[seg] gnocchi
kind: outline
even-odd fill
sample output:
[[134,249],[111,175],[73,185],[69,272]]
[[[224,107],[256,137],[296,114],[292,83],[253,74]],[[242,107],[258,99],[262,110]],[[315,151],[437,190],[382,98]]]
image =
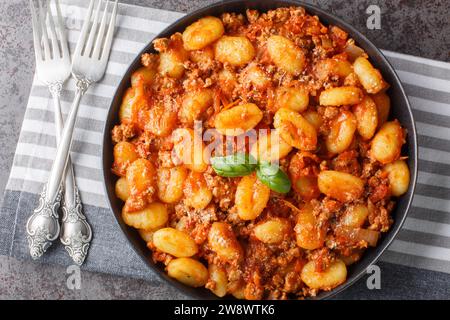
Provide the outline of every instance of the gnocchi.
[[202,89],[195,92],[188,92],[183,99],[182,104],[180,110],[178,114],[179,120],[183,123],[189,125],[193,125],[194,121],[199,119],[209,106],[210,107],[213,103],[213,94],[211,89]]
[[237,210],[239,217],[243,220],[252,220],[259,216],[266,206],[269,199],[270,193],[270,189],[259,180],[257,179],[256,174],[246,176],[242,177],[237,187],[235,197],[235,201]]
[[309,110],[303,113],[303,117],[318,131],[321,127],[323,125],[323,121],[321,117],[317,111]]
[[148,67],[142,67],[137,70],[131,75],[131,84],[132,88],[137,87],[148,84],[152,82],[156,75],[156,70],[153,69]]
[[183,257],[172,260],[167,267],[167,271],[169,276],[176,279],[182,283],[189,286],[194,287],[200,287],[205,285],[207,281],[208,277],[208,271],[206,267],[200,262],[194,259],[190,258]]
[[184,61],[187,60],[187,55],[184,54],[180,55],[172,51],[162,52],[160,55],[160,62],[158,67],[158,71],[161,75],[170,77],[179,79],[183,76],[185,68],[184,67]]
[[212,199],[212,193],[208,186],[202,173],[193,171],[189,173],[189,174],[184,184],[185,204],[190,207],[197,209],[205,209]]
[[212,283],[212,284],[209,289],[217,296],[219,297],[223,297],[227,294],[228,288],[228,280],[226,272],[220,267],[214,264],[209,264],[209,278],[211,279]]
[[146,120],[145,129],[157,136],[161,137],[165,137],[171,134],[171,133],[176,126],[177,120],[177,113],[173,110],[167,110],[163,104],[159,104],[154,106],[148,110],[148,116]]
[[359,57],[354,61],[353,66],[354,71],[359,79],[359,80],[366,91],[371,94],[375,94],[388,87],[383,79],[381,74],[378,69],[374,68],[367,58],[363,57]]
[[275,162],[287,156],[292,149],[293,148],[282,139],[277,131],[274,130],[267,132],[267,134],[260,134],[257,142],[253,144],[250,153],[255,159],[262,161]]
[[295,75],[299,75],[303,70],[306,64],[306,60],[304,52],[299,48],[290,40],[282,36],[276,35],[271,35],[267,40],[267,50],[270,57],[276,66],[285,72]]
[[321,105],[326,106],[335,106],[350,105],[354,105],[360,103],[363,97],[363,91],[357,87],[353,86],[343,86],[341,87],[335,87],[327,89],[321,92],[319,100]]
[[274,244],[282,242],[285,237],[289,235],[290,229],[290,224],[288,220],[280,218],[276,218],[272,219],[269,219],[255,226],[254,230],[254,234],[257,239],[265,243],[270,244]]
[[410,179],[410,174],[408,166],[404,160],[397,160],[384,166],[383,171],[387,172],[391,191],[393,196],[397,197],[402,195],[406,193],[409,187]]
[[202,49],[219,39],[223,35],[224,31],[224,27],[221,20],[215,17],[209,16],[200,19],[186,28],[182,35],[183,43],[185,49],[190,51]]
[[355,115],[357,124],[357,130],[359,134],[363,139],[368,140],[372,138],[376,131],[378,124],[378,111],[375,103],[369,96],[365,96],[361,102],[353,107],[353,114]]
[[126,178],[122,177],[116,181],[115,188],[115,193],[119,199],[123,200],[121,201],[126,201],[128,198],[130,194],[129,187]]
[[363,204],[356,204],[348,207],[341,218],[341,221],[342,225],[349,227],[355,228],[359,228],[363,226],[369,214],[369,211],[367,205]]
[[317,271],[315,262],[313,261],[308,262],[303,268],[301,274],[301,278],[306,285],[311,288],[314,289],[330,290],[345,282],[347,275],[347,269],[345,264],[340,260],[335,260],[326,270],[322,272]]
[[121,141],[114,146],[114,156],[113,171],[122,176],[126,174],[127,169],[133,162],[139,158],[135,145],[131,143],[125,141]]
[[214,222],[212,225],[208,234],[208,244],[212,250],[221,258],[226,261],[230,263],[236,263],[240,261],[243,257],[243,251],[241,246],[237,240],[235,235],[231,227],[228,223],[222,222]]
[[388,119],[390,111],[390,100],[389,96],[385,93],[384,92],[380,92],[378,93],[370,96],[376,105],[378,117],[378,128],[382,126]]
[[252,103],[248,103],[246,104],[242,104],[222,111],[216,115],[214,123],[216,130],[220,133],[224,135],[231,136],[236,136],[244,133],[249,130],[253,128],[260,122],[263,117],[263,113],[258,107],[258,106]]
[[255,56],[255,50],[252,44],[249,39],[244,36],[223,36],[216,42],[215,47],[215,56],[217,60],[223,63],[227,63],[233,66],[243,66],[250,62]]
[[342,172],[329,170],[324,170],[319,173],[318,178],[318,186],[320,191],[330,197],[343,202],[350,202],[360,197],[364,191],[364,181],[360,178],[350,174]]
[[306,203],[300,210],[297,216],[297,221],[296,225],[294,229],[296,234],[296,242],[298,246],[304,249],[311,250],[317,249],[322,247],[325,239],[325,235],[324,230],[319,227],[316,218],[313,213],[313,209],[310,203]]
[[395,121],[386,122],[380,129],[376,134],[371,143],[371,156],[381,163],[386,164],[394,161],[398,159],[401,152],[401,148],[405,141],[404,131],[397,120],[393,120]]
[[185,180],[187,176],[187,169],[181,166],[171,168],[159,168],[157,172],[157,194],[159,199],[165,203],[169,204],[178,202],[183,196],[183,185]]
[[309,95],[308,91],[304,88],[286,87],[278,87],[276,94],[276,98],[278,109],[283,108],[290,109],[297,112],[302,112],[306,110],[308,106],[309,102]]
[[258,89],[264,89],[268,87],[270,85],[271,81],[269,77],[261,68],[256,65],[252,64],[254,65],[249,65],[244,72],[244,77],[249,81]]
[[126,90],[119,111],[119,118],[121,122],[126,121],[131,121],[132,115],[132,109],[133,105],[135,102],[135,88],[131,87]]
[[198,172],[203,172],[207,170],[208,164],[209,159],[203,142],[199,136],[191,129],[184,128],[180,128],[173,131],[172,135],[172,139],[174,144],[173,149],[173,159],[174,163],[184,164],[187,168],[193,171]]
[[278,131],[283,140],[292,146],[298,149],[307,151],[316,149],[317,141],[317,133],[315,128],[302,116],[298,113],[289,109],[281,108],[276,113],[274,117],[274,126]]
[[135,211],[143,208],[145,204],[152,201],[154,192],[155,194],[156,184],[155,178],[156,172],[154,165],[148,159],[139,158],[132,163],[128,168],[126,172],[126,178],[128,186],[129,186],[130,194],[126,201],[126,211]]
[[352,143],[354,138],[354,134],[357,128],[357,119],[354,114],[348,111],[342,111],[336,120],[331,123],[330,127],[330,131],[326,138],[326,146],[328,151],[335,154],[340,153],[348,149]]
[[128,225],[138,229],[149,230],[154,230],[159,228],[163,226],[167,223],[168,219],[168,214],[167,209],[162,203],[154,202],[149,204],[146,208],[135,212],[128,212],[125,210],[123,210],[122,215],[124,222]]
[[153,243],[155,247],[161,251],[169,254],[178,258],[194,256],[198,251],[198,246],[190,236],[185,232],[172,228],[168,227],[157,230],[153,235]]

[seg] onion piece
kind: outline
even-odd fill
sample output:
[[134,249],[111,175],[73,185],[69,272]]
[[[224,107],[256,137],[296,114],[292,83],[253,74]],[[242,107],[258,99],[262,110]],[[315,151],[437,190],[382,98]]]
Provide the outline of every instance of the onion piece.
[[378,241],[381,232],[372,230],[359,228],[353,228],[341,226],[336,229],[336,234],[341,237],[348,239],[349,241],[356,242],[363,241],[367,242],[370,247],[375,247]]

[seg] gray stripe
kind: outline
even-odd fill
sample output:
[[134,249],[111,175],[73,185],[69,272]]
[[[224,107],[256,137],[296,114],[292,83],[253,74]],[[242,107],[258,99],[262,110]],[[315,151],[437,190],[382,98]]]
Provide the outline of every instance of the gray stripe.
[[450,100],[450,93],[448,92],[439,91],[421,87],[405,83],[403,83],[403,87],[404,87],[407,94],[416,97],[442,103],[448,104]]
[[418,142],[420,146],[425,146],[428,148],[450,152],[450,140],[446,140],[438,138],[426,136],[418,135]]
[[[42,121],[53,123],[54,119],[54,114],[52,111],[39,109],[34,109],[28,108],[25,114],[26,119]],[[86,118],[82,118],[82,121],[77,121],[76,126],[78,128],[89,130],[97,132],[102,132],[104,123],[100,121],[92,119]]]
[[450,176],[450,165],[441,163],[424,160],[423,160],[419,158],[418,165],[421,171],[442,175]]
[[391,62],[395,69],[411,72],[423,75],[430,77],[437,78],[445,80],[450,80],[450,73],[448,69],[440,68],[438,67],[411,61],[389,56],[387,59]]
[[[93,95],[88,92],[83,97],[81,103],[86,105],[93,106],[104,109],[109,109],[111,102],[112,97],[110,98],[106,98]],[[39,85],[36,85],[32,87],[30,95],[38,97],[46,98],[50,99],[47,88]],[[74,97],[74,90],[69,90],[63,89],[61,93],[61,101],[66,102],[70,105],[73,101]]]
[[[8,183],[9,189],[16,190],[21,190],[22,193],[26,192],[28,193],[38,195],[42,190],[43,184],[38,182],[32,181],[26,181],[21,179],[17,179],[11,178]],[[105,197],[101,195],[94,194],[80,190],[81,194],[82,201],[84,205],[89,205],[101,208],[107,208],[108,206]]]
[[[42,159],[37,157],[18,155],[14,159],[13,164],[16,166],[25,167],[35,169],[50,171],[53,161],[46,159]],[[75,164],[73,166],[77,177],[88,179],[101,182],[103,178],[101,170]]]
[[[109,61],[121,64],[128,65],[135,59],[138,52],[134,53],[126,52],[119,49],[116,49],[110,53]],[[144,48],[146,44],[150,42],[154,37],[154,36],[143,42],[141,43],[141,47],[139,51]],[[69,46],[72,53],[75,50],[76,44],[75,42],[69,42]]]
[[421,195],[434,198],[437,198],[445,200],[450,200],[450,189],[448,188],[434,186],[417,183],[416,185],[416,189],[415,193]]
[[408,214],[409,217],[425,220],[434,222],[450,224],[450,213],[442,211],[434,210],[426,208],[421,208],[413,206],[410,210]]
[[[417,122],[418,121],[434,125],[439,126],[450,128],[450,116],[449,116],[427,112],[419,110],[413,110],[414,118]],[[450,99],[450,94],[449,97]]]
[[[119,3],[119,14],[129,16],[136,17],[144,19],[170,23],[183,16],[183,13],[172,11],[163,10],[154,8],[150,8],[141,6],[128,5]],[[70,5],[82,7],[87,8],[90,3],[85,0],[62,0],[61,3],[65,3]]]
[[[152,30],[152,32],[143,30],[132,29],[121,26],[116,28],[115,39],[127,40],[145,44],[149,43],[157,34],[158,30]],[[74,23],[78,23],[80,26],[85,20],[73,19]],[[76,44],[75,42],[70,42],[70,49],[75,48]]]
[[400,253],[387,250],[382,254],[381,261],[397,264],[409,266],[413,266],[416,268],[424,269],[441,272],[450,273],[450,262],[434,259],[421,257]]
[[[19,140],[20,143],[25,143],[49,147],[56,148],[56,140],[54,136],[43,134],[38,134],[26,131],[22,131]],[[101,155],[101,149],[98,145],[85,142],[77,140],[74,140],[71,148],[72,152],[100,157]]]
[[432,246],[442,247],[446,248],[450,248],[450,237],[446,237],[433,234],[420,232],[409,230],[403,228],[399,233],[396,238],[397,239],[402,240],[407,242],[416,243]]

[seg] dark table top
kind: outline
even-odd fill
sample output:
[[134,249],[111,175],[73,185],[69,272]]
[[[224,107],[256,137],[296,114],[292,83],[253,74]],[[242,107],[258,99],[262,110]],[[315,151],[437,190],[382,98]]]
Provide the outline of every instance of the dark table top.
[[[336,15],[355,27],[381,48],[437,60],[450,61],[450,0],[399,0],[395,1],[381,0],[360,0],[356,1],[342,0],[307,0],[306,2],[314,4]],[[0,194],[2,194],[8,177],[34,73],[34,56],[28,0],[9,0],[0,2],[0,163]],[[157,282],[153,283],[101,274],[83,272],[81,290],[69,290],[66,285],[66,269],[59,266],[52,266],[20,261],[6,257],[0,257],[0,299],[15,299],[19,298],[32,299],[102,299],[123,298],[160,299],[177,298],[182,299],[186,297],[167,285]],[[408,291],[408,283],[414,283],[415,288],[426,288],[426,284],[420,282],[417,271],[410,268],[391,265],[387,263],[379,263],[383,272],[395,273],[398,280],[383,285],[384,298],[388,289],[391,298],[414,298],[414,292]],[[120,2],[182,12],[188,12],[217,1],[213,0],[122,0]],[[368,291],[364,278],[337,298],[368,298],[377,299],[382,295],[375,290]],[[365,12],[370,5],[379,6],[381,13],[381,29],[369,30],[366,24],[370,15]],[[432,292],[429,298],[433,298]]]

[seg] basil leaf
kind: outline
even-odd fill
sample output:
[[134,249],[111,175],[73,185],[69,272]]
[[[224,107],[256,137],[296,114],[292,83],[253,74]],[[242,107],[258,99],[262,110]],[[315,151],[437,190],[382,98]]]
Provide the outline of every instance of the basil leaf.
[[272,190],[281,193],[288,193],[291,188],[291,182],[289,178],[286,173],[281,170],[279,166],[266,162],[262,162],[258,167],[256,171],[257,176],[260,181],[266,185]]
[[232,155],[221,157],[215,157],[211,158],[211,164],[215,172],[219,175],[225,177],[238,177],[248,175],[254,171],[256,167],[257,163],[256,159],[250,155],[242,153],[237,153]]

